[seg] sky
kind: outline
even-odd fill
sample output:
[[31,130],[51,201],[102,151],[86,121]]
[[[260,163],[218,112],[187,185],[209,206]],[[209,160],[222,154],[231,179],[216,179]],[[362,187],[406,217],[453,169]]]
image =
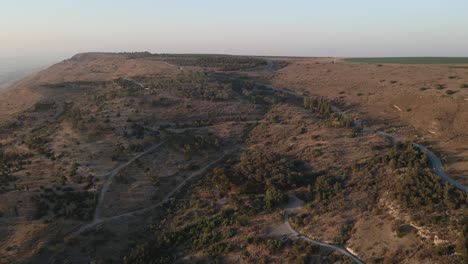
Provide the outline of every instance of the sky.
[[118,52],[123,51],[149,51],[153,53],[214,53],[252,55],[364,57],[393,56],[468,56],[468,0],[380,0],[287,0],[280,1],[272,0],[152,0],[0,0],[0,57],[30,56],[43,57],[69,57],[79,52],[100,51]]

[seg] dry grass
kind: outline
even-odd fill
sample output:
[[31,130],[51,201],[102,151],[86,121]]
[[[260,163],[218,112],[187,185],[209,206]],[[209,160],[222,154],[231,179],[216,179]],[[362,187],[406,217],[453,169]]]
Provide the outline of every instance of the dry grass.
[[[274,86],[287,87],[298,92],[305,92],[333,99],[344,104],[344,108],[358,113],[365,119],[365,123],[383,128],[397,128],[396,133],[419,142],[428,142],[431,148],[442,153],[447,156],[447,164],[453,176],[468,184],[468,150],[465,144],[468,140],[468,112],[463,109],[468,109],[468,90],[459,87],[468,81],[468,74],[465,69],[449,67],[445,65],[388,65],[378,66],[374,64],[356,63],[341,61],[333,64],[333,59],[290,59],[288,66],[280,70],[272,77],[264,73]],[[451,95],[447,95],[444,90],[435,89],[440,84],[458,93]],[[395,106],[399,107],[403,111],[398,111]],[[458,78],[449,78],[456,75]],[[422,92],[421,87],[426,87]]]

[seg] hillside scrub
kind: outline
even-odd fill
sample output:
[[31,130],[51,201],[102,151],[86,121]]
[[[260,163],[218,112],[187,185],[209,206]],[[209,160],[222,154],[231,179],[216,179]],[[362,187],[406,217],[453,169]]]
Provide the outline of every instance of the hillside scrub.
[[165,61],[182,66],[197,66],[202,67],[215,68],[224,71],[231,71],[247,69],[266,65],[267,63],[264,59],[253,57],[232,56],[226,55],[165,55],[161,54],[160,58]]
[[363,128],[362,122],[355,123],[353,118],[334,111],[332,105],[330,101],[322,97],[321,98],[315,97],[303,97],[303,104],[304,108],[309,110],[319,115],[324,121],[328,126],[338,127],[351,128],[352,130],[352,136],[355,137],[362,134]]

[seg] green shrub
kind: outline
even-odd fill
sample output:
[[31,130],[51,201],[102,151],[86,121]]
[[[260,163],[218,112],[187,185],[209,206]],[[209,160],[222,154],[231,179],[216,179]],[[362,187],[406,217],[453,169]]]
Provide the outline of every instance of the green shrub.
[[267,239],[265,242],[265,244],[270,251],[270,253],[276,253],[281,250],[284,246],[284,244],[281,240],[273,239]]
[[288,195],[283,191],[273,186],[270,186],[267,190],[265,194],[265,208],[269,210],[270,210],[279,205],[288,201]]
[[456,92],[457,91],[450,90],[446,90],[446,94],[449,95],[455,94]]

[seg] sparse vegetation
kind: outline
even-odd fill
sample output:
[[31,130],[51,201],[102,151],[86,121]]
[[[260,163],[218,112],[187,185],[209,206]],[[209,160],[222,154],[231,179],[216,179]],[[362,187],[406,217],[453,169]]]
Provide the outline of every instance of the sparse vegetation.
[[11,152],[0,151],[0,186],[2,189],[7,185],[12,182],[18,178],[13,174],[20,171],[21,171],[27,163],[27,159],[32,155],[26,154],[22,154]]
[[335,126],[348,128],[352,128],[352,136],[355,137],[362,134],[363,130],[363,126],[362,122],[355,122],[353,118],[339,113],[335,112],[332,107],[331,102],[323,98],[318,98],[314,97],[312,98],[308,97],[304,97],[303,102],[304,108],[308,109],[315,113],[317,113],[323,118],[324,118],[326,123],[331,126]]
[[50,212],[53,212],[52,216],[57,218],[61,217],[68,218],[72,218],[80,220],[90,220],[94,211],[95,201],[95,194],[91,192],[74,190],[76,189],[69,187],[58,187],[54,188],[43,188],[40,193],[32,197],[31,200],[35,206],[35,211],[34,218],[39,219],[45,216]]
[[230,71],[253,68],[256,67],[266,65],[266,61],[260,58],[252,57],[246,57],[223,55],[165,55],[163,54],[159,56],[162,60],[182,66],[198,66],[203,67],[216,68],[225,71]]
[[379,159],[385,162],[396,174],[399,180],[389,180],[392,182],[391,193],[393,197],[402,205],[408,208],[417,208],[423,212],[425,216],[417,214],[417,220],[425,224],[435,223],[440,219],[440,215],[450,210],[455,210],[463,206],[465,206],[468,198],[466,194],[443,182],[440,177],[431,172],[428,165],[428,159],[426,155],[417,149],[409,142],[405,143],[396,143],[389,154]]
[[183,72],[185,73],[178,74],[176,78],[153,78],[147,81],[149,82],[149,86],[155,94],[158,90],[167,90],[176,95],[192,99],[211,100],[229,100],[234,96],[234,92],[232,88],[229,84],[223,84],[210,79],[205,72]]
[[450,90],[446,90],[446,94],[449,95],[455,94],[456,92],[457,91]]
[[[381,121],[379,116],[393,106],[386,101],[379,102],[379,112],[373,107],[366,108],[379,97],[387,101],[388,89],[403,97],[407,88],[424,100],[437,90],[444,90],[439,95],[465,92],[452,90],[454,82],[442,84],[444,76],[419,82],[420,74],[412,76],[405,66],[378,66],[353,65],[328,59],[301,59],[300,70],[318,70],[330,83],[328,92],[321,83],[309,86],[307,74],[296,79],[293,87],[285,77],[289,70],[274,72],[279,66],[277,59],[271,69],[263,58],[216,55],[167,55],[144,52],[118,54],[103,65],[95,59],[99,54],[78,56],[64,63],[63,76],[38,78],[55,82],[34,86],[42,99],[1,127],[0,181],[5,203],[1,204],[0,215],[7,231],[15,235],[5,237],[6,245],[15,242],[15,246],[7,249],[9,257],[32,240],[19,241],[16,219],[27,219],[31,225],[24,228],[38,242],[30,261],[49,259],[60,262],[79,258],[102,263],[221,263],[225,262],[254,263],[306,263],[320,261],[330,263],[353,263],[350,259],[303,241],[279,235],[283,232],[286,209],[290,225],[303,235],[329,243],[351,246],[366,262],[387,263],[410,261],[461,263],[467,257],[466,194],[445,183],[431,171],[427,156],[411,144],[386,141],[372,133],[363,133],[364,127],[357,115],[340,113],[337,107],[345,107],[357,113],[367,113],[371,128],[397,129],[395,133],[408,137],[406,127],[395,127],[392,119]],[[372,68],[371,86],[364,78],[352,78],[345,83],[337,70],[342,64],[351,72],[368,73],[367,68]],[[425,109],[415,100],[412,104],[399,104],[405,113],[399,115],[403,122],[408,115],[417,119]],[[84,66],[89,72],[77,74],[67,83],[68,75],[75,70],[69,64]],[[89,223],[90,228],[78,236],[63,241],[63,237]],[[98,195],[105,183],[109,184],[99,211],[95,209]],[[376,238],[380,234],[392,236],[383,247]],[[440,120],[437,101],[430,97],[434,104],[434,120]],[[450,79],[463,80],[462,71],[454,71]],[[437,247],[429,243],[436,233],[440,242]],[[296,87],[304,92],[305,98],[292,94]],[[238,71],[262,66],[263,71]],[[83,76],[104,81],[79,81]],[[413,92],[432,89],[428,95]],[[431,233],[424,240],[419,237],[425,232]],[[91,222],[96,210],[98,222]],[[284,85],[282,90],[269,85]],[[163,65],[161,61],[181,66]],[[31,228],[44,228],[39,233]],[[400,78],[403,71],[407,79]],[[453,155],[446,160],[453,162]]]
[[[231,226],[238,224],[236,211],[230,210],[224,210],[212,217],[206,217],[194,220],[188,223],[180,230],[165,232],[161,230],[157,230],[156,236],[152,241],[135,247],[124,259],[124,263],[174,263],[177,254],[174,250],[178,247],[182,246],[187,247],[189,251],[194,251],[203,249],[208,251],[212,257],[230,251],[231,246],[220,242],[224,238],[229,238],[236,235],[231,230]],[[224,236],[221,230],[226,230]]]
[[184,133],[178,134],[172,134],[170,141],[171,145],[172,145],[178,150],[188,155],[209,148],[219,148],[221,143],[219,138],[212,134],[204,135],[198,135],[188,132]]

